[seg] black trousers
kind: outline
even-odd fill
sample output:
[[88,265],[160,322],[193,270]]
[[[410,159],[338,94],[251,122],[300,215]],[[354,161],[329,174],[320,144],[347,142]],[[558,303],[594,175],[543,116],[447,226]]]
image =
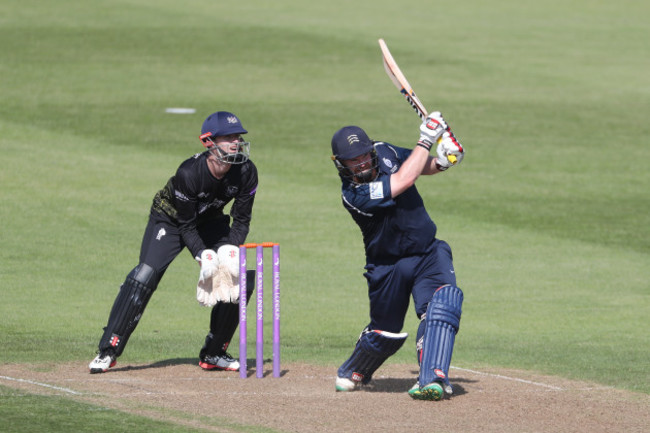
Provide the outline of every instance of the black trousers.
[[[139,263],[145,263],[153,268],[156,272],[158,283],[171,263],[181,252],[185,247],[180,231],[178,227],[156,213],[152,211],[144,233],[140,251]],[[215,250],[225,242],[223,241],[230,231],[230,218],[226,214],[213,222],[207,223],[198,227],[199,234],[207,247]]]
[[[180,231],[177,226],[155,212],[152,212],[144,233],[140,253],[140,262],[127,276],[115,300],[103,335],[99,343],[100,352],[112,349],[117,357],[121,355],[132,333],[135,329],[148,302],[170,264],[185,247]],[[238,324],[237,304],[218,304],[213,307],[208,337],[215,342],[203,348],[201,354],[213,355],[228,344]],[[230,230],[230,217],[225,215],[199,227],[199,233],[207,248],[216,249],[223,244]],[[145,282],[137,280],[138,271],[143,267],[153,269],[146,274],[152,276]],[[195,270],[198,276],[198,265]]]

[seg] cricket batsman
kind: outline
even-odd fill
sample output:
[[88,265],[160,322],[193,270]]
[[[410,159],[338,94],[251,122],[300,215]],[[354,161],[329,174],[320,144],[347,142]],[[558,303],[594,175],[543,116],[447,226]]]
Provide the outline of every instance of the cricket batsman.
[[[416,335],[416,353],[420,369],[418,380],[408,393],[412,398],[420,400],[439,400],[453,392],[448,375],[456,335],[459,329],[463,293],[457,285],[451,250],[446,242],[436,237],[436,226],[428,214],[414,182],[422,175],[434,175],[461,163],[464,156],[464,149],[454,135],[440,112],[433,112],[421,123],[419,140],[412,150],[373,140],[358,126],[345,126],[334,134],[331,143],[334,162],[342,183],[342,203],[361,230],[366,256],[365,277],[367,281],[370,309],[370,322],[361,333],[352,354],[339,368],[335,385],[338,392],[353,391],[370,382],[373,374],[383,362],[400,349],[408,335],[402,331],[411,296],[414,302],[415,312],[420,320]],[[436,154],[430,155],[432,147]]]

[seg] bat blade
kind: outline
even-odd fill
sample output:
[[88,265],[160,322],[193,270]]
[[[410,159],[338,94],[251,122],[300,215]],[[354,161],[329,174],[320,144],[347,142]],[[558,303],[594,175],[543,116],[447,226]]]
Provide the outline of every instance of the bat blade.
[[[383,55],[383,63],[386,73],[394,84],[414,109],[419,116],[423,120],[427,117],[428,113],[426,109],[415,93],[394,59],[384,40],[380,38],[378,41]],[[456,164],[458,158],[454,155],[450,154],[446,157],[451,164]],[[442,137],[438,139],[438,143],[441,143]]]
[[383,62],[385,70],[390,79],[414,109],[421,119],[425,119],[428,113],[426,109],[415,93],[413,89],[397,64],[383,39],[378,39],[383,56]]

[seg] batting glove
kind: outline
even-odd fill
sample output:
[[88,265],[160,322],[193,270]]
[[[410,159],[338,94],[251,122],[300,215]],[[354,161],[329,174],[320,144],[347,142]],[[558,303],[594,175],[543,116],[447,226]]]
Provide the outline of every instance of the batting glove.
[[460,163],[464,157],[464,150],[462,146],[451,131],[444,131],[438,144],[436,151],[437,154],[436,163],[437,168],[441,171],[446,170],[452,166],[460,164]]
[[429,151],[434,144],[437,143],[442,134],[449,129],[449,128],[441,113],[436,111],[429,114],[427,117],[422,123],[420,127],[420,137],[418,144]]

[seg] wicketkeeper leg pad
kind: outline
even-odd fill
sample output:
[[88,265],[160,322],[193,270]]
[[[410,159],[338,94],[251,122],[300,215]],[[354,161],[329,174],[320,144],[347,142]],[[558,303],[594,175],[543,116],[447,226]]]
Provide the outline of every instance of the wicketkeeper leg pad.
[[112,308],[107,325],[104,329],[104,333],[99,344],[100,351],[112,349],[116,356],[120,356],[131,334],[135,329],[157,285],[158,281],[155,270],[145,263],[141,263],[130,272],[122,285]]
[[373,374],[383,363],[387,359],[399,350],[404,343],[409,334],[405,333],[394,333],[378,330],[371,330],[366,328],[362,333],[350,358],[342,364],[338,370],[338,377],[351,379],[356,382],[360,382],[366,385],[371,379]]
[[459,288],[451,285],[444,285],[434,293],[426,311],[424,335],[422,341],[419,382],[422,387],[435,381],[441,381],[448,384],[448,372],[451,361],[455,338],[459,328],[463,298],[463,293]]

